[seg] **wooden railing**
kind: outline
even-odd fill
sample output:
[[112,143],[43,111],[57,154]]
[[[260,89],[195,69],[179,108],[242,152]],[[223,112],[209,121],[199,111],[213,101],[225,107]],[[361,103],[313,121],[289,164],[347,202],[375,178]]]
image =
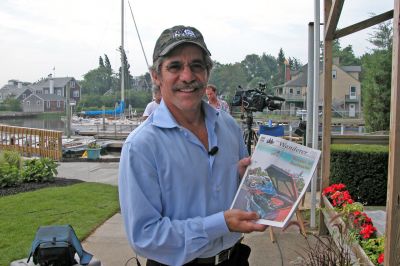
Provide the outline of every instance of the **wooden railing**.
[[19,152],[25,156],[32,156],[47,157],[58,161],[62,159],[62,132],[58,131],[30,128],[10,126],[0,124],[0,150],[15,150]]

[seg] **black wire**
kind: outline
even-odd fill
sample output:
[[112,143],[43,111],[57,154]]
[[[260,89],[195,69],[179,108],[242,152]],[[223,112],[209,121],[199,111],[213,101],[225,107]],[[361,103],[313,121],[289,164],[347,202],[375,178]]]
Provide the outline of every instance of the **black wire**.
[[137,255],[135,252],[135,256],[132,257],[128,259],[124,265],[127,266],[129,262],[130,261],[134,259],[136,260],[136,265],[141,266],[141,264],[137,257]]
[[281,266],[283,266],[284,265],[283,260],[283,256],[282,251],[277,238],[276,237],[276,241],[275,241],[278,248],[279,254],[280,254]]

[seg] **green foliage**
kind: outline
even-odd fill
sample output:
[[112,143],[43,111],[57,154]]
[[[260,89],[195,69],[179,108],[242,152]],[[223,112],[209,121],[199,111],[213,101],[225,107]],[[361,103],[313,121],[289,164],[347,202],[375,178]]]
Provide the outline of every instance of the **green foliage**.
[[57,171],[57,164],[54,160],[47,158],[42,158],[38,159],[33,159],[24,161],[24,165],[21,173],[21,177],[24,182],[40,182],[53,181],[58,172]]
[[343,48],[342,49],[338,39],[335,39],[333,45],[332,54],[333,58],[338,57],[340,66],[360,65],[361,64],[361,60],[355,56],[352,46],[353,45],[348,45],[347,47]]
[[390,105],[391,83],[391,51],[377,51],[372,54],[363,55],[362,62],[363,73],[362,88],[363,106],[366,130],[369,132],[376,131],[388,130],[390,125]]
[[364,210],[364,208],[362,204],[358,202],[353,202],[352,204],[348,204],[344,205],[343,206],[341,210],[341,214],[342,214],[345,221],[347,221],[347,219],[349,216],[349,214],[354,212],[355,211],[363,212]]
[[365,54],[362,58],[363,77],[362,82],[362,89],[363,107],[366,129],[368,132],[373,131],[379,131],[388,130],[390,125],[390,107],[392,59],[392,41],[393,33],[391,24],[388,22],[379,24],[371,36],[369,40],[375,47],[370,54]]
[[17,168],[17,169],[21,168],[22,162],[21,156],[19,153],[19,152],[11,150],[4,150],[0,152],[0,165],[6,163]]
[[22,162],[21,157],[19,153],[15,151],[4,150],[0,152],[0,187],[9,187],[14,186],[20,183],[19,173],[21,166]]
[[98,183],[81,183],[70,186],[46,188],[31,192],[20,193],[15,195],[0,197],[0,261],[0,265],[9,265],[12,261],[26,257],[30,248],[36,232],[39,226],[44,225],[70,224],[74,229],[78,237],[81,241],[84,239],[100,225],[119,210],[117,187]]
[[369,205],[386,205],[387,175],[388,149],[386,146],[374,145],[332,145],[331,152],[331,167],[330,180],[331,184],[338,183],[344,183],[352,196],[357,201]]
[[8,164],[9,163],[2,163],[4,164],[0,164],[0,187],[10,187],[15,186],[20,183],[19,176],[19,170],[16,166]]
[[6,98],[0,105],[0,111],[13,111],[17,112],[22,111],[22,109],[20,101],[17,99],[9,97],[10,98]]
[[101,146],[95,142],[91,142],[93,143],[89,143],[87,147],[89,148],[87,149],[96,149],[101,148]]
[[378,260],[379,255],[383,253],[384,251],[384,244],[385,240],[384,236],[381,236],[377,238],[369,238],[371,239],[361,241],[361,245],[367,255],[375,265],[379,265]]

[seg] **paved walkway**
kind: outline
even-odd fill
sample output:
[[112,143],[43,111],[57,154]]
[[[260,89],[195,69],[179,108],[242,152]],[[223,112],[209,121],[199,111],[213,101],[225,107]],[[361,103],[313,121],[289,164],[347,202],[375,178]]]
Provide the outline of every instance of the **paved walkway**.
[[[307,240],[299,233],[298,228],[292,227],[284,232],[277,228],[273,229],[277,241],[273,243],[270,238],[268,230],[262,233],[253,233],[245,235],[244,242],[251,247],[252,251],[250,258],[250,265],[255,266],[274,265],[302,265],[294,263],[299,257],[298,252],[302,251],[307,245]],[[102,262],[103,266],[137,265],[134,261],[135,254],[129,245],[124,232],[121,214],[117,213],[97,229],[83,242],[84,249],[91,253]],[[86,162],[66,162],[59,165],[58,170],[58,176],[62,177],[80,179],[89,182],[99,182],[113,185],[117,185],[118,163]],[[146,261],[143,257],[138,259],[144,266]]]

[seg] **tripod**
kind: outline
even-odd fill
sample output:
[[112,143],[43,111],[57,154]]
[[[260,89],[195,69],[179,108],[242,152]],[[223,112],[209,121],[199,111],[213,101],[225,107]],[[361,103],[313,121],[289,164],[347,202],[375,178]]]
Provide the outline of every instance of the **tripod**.
[[243,137],[246,145],[247,146],[248,154],[251,155],[251,147],[253,143],[255,146],[258,141],[258,137],[256,133],[253,129],[252,127],[253,123],[253,114],[252,110],[246,109],[246,128],[243,133]]

